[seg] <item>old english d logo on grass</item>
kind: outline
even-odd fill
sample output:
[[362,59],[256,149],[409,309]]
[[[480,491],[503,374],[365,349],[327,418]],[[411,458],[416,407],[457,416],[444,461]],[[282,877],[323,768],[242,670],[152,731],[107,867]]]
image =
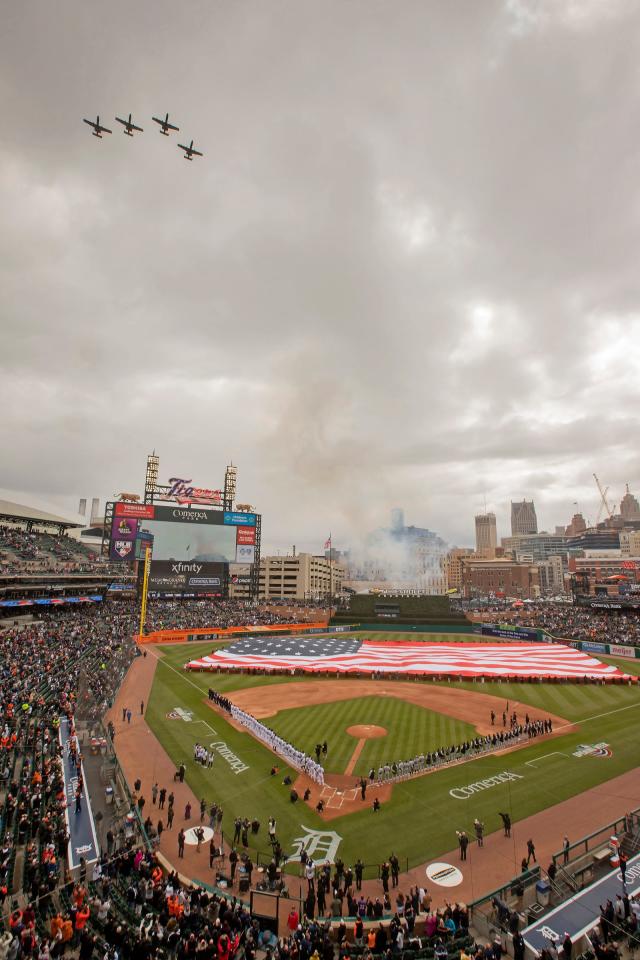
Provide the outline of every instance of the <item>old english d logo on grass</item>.
[[319,863],[329,862],[334,863],[342,837],[334,831],[322,831],[312,830],[301,824],[302,829],[307,835],[295,838],[293,842],[296,848],[294,854],[288,858],[289,862],[299,861],[304,849],[310,858]]

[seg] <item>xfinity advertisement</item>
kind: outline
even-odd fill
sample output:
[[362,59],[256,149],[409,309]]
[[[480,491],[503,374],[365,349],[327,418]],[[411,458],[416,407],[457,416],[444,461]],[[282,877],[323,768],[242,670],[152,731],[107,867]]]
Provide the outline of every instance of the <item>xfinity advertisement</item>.
[[226,567],[224,563],[200,561],[164,561],[152,560],[150,567],[148,590],[152,593],[164,594],[187,593],[196,594],[200,593],[215,594],[222,594],[224,588]]

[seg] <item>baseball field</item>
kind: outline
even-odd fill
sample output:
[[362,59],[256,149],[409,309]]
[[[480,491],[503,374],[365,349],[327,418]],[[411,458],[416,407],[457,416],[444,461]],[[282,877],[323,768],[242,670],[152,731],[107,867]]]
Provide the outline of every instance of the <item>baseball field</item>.
[[[274,815],[284,852],[292,853],[305,830],[335,831],[343,860],[376,863],[394,851],[410,868],[436,857],[456,844],[455,830],[465,829],[472,834],[474,817],[484,821],[486,833],[500,828],[499,812],[509,812],[514,822],[592,788],[637,766],[640,749],[640,692],[637,685],[449,682],[336,679],[185,672],[184,663],[210,653],[216,646],[212,642],[148,649],[159,660],[145,717],[156,738],[149,745],[150,753],[162,746],[176,765],[185,762],[187,782],[197,797],[223,806],[225,835],[231,839],[234,816],[260,820],[261,826],[250,847],[267,852],[267,819]],[[356,779],[376,766],[456,743],[491,729],[490,710],[495,712],[498,729],[506,706],[523,720],[525,711],[533,717],[554,717],[554,736],[526,743],[519,748],[460,763],[380,790],[381,810],[371,811],[377,788],[369,788],[365,803],[358,797],[342,804],[342,795],[353,798]],[[287,772],[295,784],[299,775],[207,700],[209,686],[226,695],[299,748],[311,753],[318,742],[327,741],[328,751],[322,762],[335,786],[323,794],[334,799],[321,816],[314,808],[322,789],[314,785],[309,803],[290,801],[290,787],[282,783]],[[214,765],[208,769],[193,761],[193,749],[197,741],[215,752]],[[609,661],[628,673],[640,671],[633,661]],[[394,634],[394,640],[416,640],[415,634]]]

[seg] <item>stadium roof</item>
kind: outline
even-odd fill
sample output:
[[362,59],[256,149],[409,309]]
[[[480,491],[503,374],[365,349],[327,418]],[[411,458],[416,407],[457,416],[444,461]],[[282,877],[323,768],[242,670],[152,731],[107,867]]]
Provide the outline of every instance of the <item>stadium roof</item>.
[[59,515],[8,500],[0,499],[0,520],[9,520],[14,522],[31,521],[45,525],[63,526],[67,528],[80,528],[85,525],[82,521]]

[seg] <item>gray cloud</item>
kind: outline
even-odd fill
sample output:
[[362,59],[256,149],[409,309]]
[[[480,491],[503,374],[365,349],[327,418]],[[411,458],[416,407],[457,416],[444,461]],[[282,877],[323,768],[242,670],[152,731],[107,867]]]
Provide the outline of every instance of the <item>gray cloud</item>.
[[[640,385],[637,244],[639,10],[633,3],[472,2],[287,2],[221,4],[117,1],[104,9],[62,0],[12,7],[0,40],[0,86],[6,92],[0,136],[0,317],[1,486],[58,496],[102,494],[141,484],[146,452],[159,450],[162,469],[217,486],[228,459],[239,464],[239,495],[264,511],[266,546],[320,546],[331,529],[337,544],[386,521],[389,507],[403,505],[409,522],[430,526],[453,542],[471,540],[473,513],[488,499],[505,531],[509,498],[535,496],[543,526],[567,521],[577,500],[589,516],[598,510],[591,475],[594,469],[616,488],[640,483],[640,461],[629,440],[637,434]],[[207,154],[191,165],[151,126],[151,114],[167,111]],[[113,115],[132,112],[146,132],[131,141],[114,128]],[[99,112],[115,133],[99,142],[80,121]]]

